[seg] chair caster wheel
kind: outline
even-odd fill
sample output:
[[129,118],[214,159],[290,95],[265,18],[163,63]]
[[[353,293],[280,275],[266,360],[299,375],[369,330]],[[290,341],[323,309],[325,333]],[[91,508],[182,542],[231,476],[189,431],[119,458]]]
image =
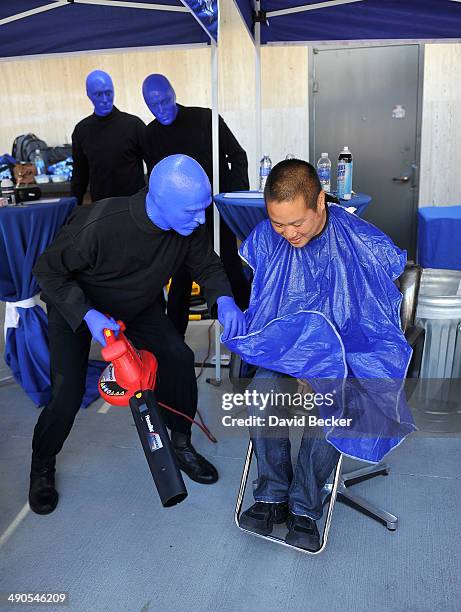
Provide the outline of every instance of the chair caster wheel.
[[391,522],[393,523],[386,523],[386,526],[389,531],[396,531],[397,527],[397,523]]

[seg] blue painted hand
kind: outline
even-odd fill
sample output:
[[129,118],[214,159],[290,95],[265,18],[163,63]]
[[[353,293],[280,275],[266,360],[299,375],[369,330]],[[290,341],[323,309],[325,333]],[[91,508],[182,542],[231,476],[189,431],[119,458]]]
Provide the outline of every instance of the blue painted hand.
[[93,338],[104,347],[106,343],[103,332],[104,329],[110,329],[117,333],[120,329],[120,327],[113,318],[109,318],[95,309],[91,309],[85,314],[84,318]]
[[234,299],[228,296],[222,296],[217,299],[218,311],[218,319],[224,328],[223,335],[224,338],[232,338],[238,336],[242,336],[246,334],[247,328],[245,317],[242,311],[238,307],[235,302]]

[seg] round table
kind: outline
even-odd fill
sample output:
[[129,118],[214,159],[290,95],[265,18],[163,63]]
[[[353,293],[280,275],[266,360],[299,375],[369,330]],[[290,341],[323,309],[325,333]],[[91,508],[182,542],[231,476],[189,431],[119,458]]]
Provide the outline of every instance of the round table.
[[[11,369],[16,380],[37,406],[45,405],[50,399],[49,359],[47,327],[47,318],[43,308],[36,303],[40,288],[32,273],[32,269],[38,257],[52,241],[77,204],[76,198],[63,198],[52,200],[40,200],[13,207],[0,207],[0,300],[9,303],[5,319],[5,361]],[[95,398],[95,384],[92,380],[92,402]],[[86,396],[84,404],[91,403]]]
[[[214,196],[214,200],[222,217],[237,237],[241,240],[245,239],[259,222],[267,218],[265,204],[261,192],[251,191],[253,192],[244,192],[222,193]],[[351,200],[340,200],[340,204],[346,208],[351,207],[356,208],[356,215],[361,216],[371,201],[371,196],[362,193],[358,193],[353,196]],[[242,196],[241,194],[247,194],[247,197]]]

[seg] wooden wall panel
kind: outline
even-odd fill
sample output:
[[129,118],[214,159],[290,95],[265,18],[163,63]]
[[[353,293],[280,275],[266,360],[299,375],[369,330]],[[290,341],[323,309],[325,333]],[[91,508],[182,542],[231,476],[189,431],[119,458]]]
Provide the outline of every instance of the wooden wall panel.
[[432,44],[425,47],[425,57],[422,135],[419,205],[426,206],[461,205],[461,81],[461,44]]
[[176,89],[178,100],[184,104],[210,106],[211,102],[210,69],[210,52],[206,47],[186,50],[113,52],[101,54],[91,53],[0,62],[0,103],[2,110],[0,118],[0,152],[10,151],[15,135],[32,131],[52,145],[60,144],[69,140],[75,123],[92,112],[92,106],[85,93],[85,80],[88,73],[95,69],[105,70],[111,75],[115,88],[115,103],[119,109],[138,115],[146,122],[152,121],[152,117],[142,98],[141,87],[144,77],[153,72],[162,72],[168,76]]

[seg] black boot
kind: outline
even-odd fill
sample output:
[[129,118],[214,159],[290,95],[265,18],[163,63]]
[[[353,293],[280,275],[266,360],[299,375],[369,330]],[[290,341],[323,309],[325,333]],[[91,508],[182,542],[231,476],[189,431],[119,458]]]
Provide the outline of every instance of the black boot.
[[191,443],[191,435],[179,432],[171,431],[171,437],[172,445],[176,456],[179,468],[189,476],[194,481],[204,484],[210,484],[215,483],[218,479],[218,473],[215,467],[195,450]]
[[35,513],[43,515],[48,514],[54,511],[58,502],[58,493],[55,487],[55,463],[56,461],[54,456],[45,460],[41,460],[33,455],[32,460],[30,478],[29,503],[31,508]]
[[268,535],[272,533],[274,524],[280,524],[286,521],[288,514],[288,504],[285,502],[279,503],[257,502],[241,514],[239,521],[239,525],[243,528],[261,535]]

